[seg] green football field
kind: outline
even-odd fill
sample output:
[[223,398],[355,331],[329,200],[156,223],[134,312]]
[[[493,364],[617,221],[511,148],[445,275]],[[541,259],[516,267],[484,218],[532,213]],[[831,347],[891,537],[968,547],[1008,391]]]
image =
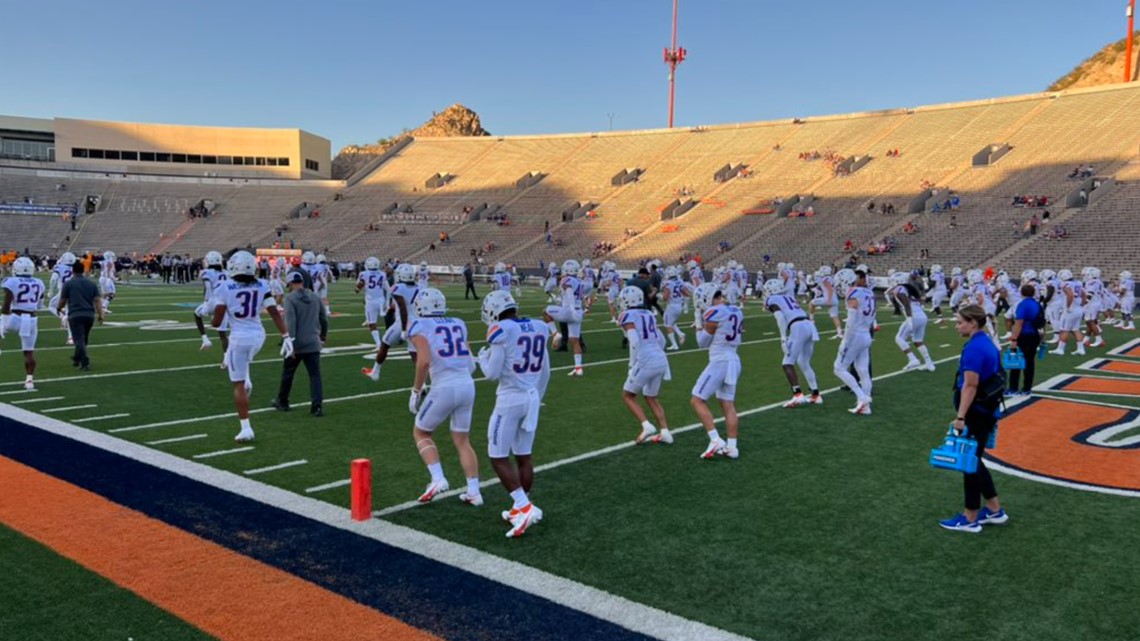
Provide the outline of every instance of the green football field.
[[[1140,562],[1133,553],[1140,503],[1136,498],[1080,491],[994,473],[1011,522],[977,536],[941,531],[936,522],[961,509],[961,476],[929,468],[926,459],[954,415],[949,392],[962,340],[949,324],[929,326],[927,337],[938,371],[899,373],[905,359],[891,340],[900,319],[880,307],[883,331],[874,343],[874,415],[850,416],[853,399],[830,371],[838,345],[822,315],[814,362],[826,403],[787,411],[775,405],[791,396],[782,372],[776,323],[755,302],[747,304],[742,373],[736,404],[741,416],[740,460],[699,460],[707,441],[689,404],[689,391],[708,359],[692,339],[670,358],[673,377],[660,396],[677,437],[674,445],[631,446],[639,427],[619,400],[628,360],[603,303],[584,322],[586,376],[570,379],[571,355],[557,352],[534,451],[538,474],[532,495],[547,517],[521,540],[506,540],[498,512],[509,504],[505,492],[494,482],[485,489],[486,507],[472,508],[450,496],[425,506],[410,506],[428,479],[412,439],[407,400],[413,371],[402,351],[388,360],[377,384],[360,375],[372,349],[359,298],[343,279],[331,291],[334,316],[322,368],[325,387],[324,418],[308,415],[308,376],[298,371],[289,414],[271,409],[281,369],[273,327],[252,371],[255,443],[234,444],[238,426],[219,342],[203,352],[191,316],[200,299],[200,286],[121,285],[107,324],[92,331],[91,373],[75,371],[60,323],[48,315],[40,318],[38,392],[23,393],[21,360],[12,336],[4,341],[0,365],[1,401],[347,508],[349,465],[354,458],[372,459],[374,509],[386,519],[756,639],[933,639],[982,633],[1001,639],[1132,639],[1140,628]],[[445,285],[452,313],[466,319],[476,351],[485,332],[476,301],[463,301],[461,287]],[[494,400],[494,382],[478,381],[473,436],[477,452],[485,452],[487,422]],[[463,476],[444,429],[436,438],[452,488],[460,488]],[[1039,364],[1038,381],[1072,371],[1084,359],[1050,357]],[[41,573],[17,573],[0,594],[37,590],[50,581]],[[523,315],[539,315],[545,297],[536,289],[526,289],[520,300]],[[107,617],[97,598],[76,603],[71,616]],[[1106,396],[1103,401],[1140,408],[1137,397]],[[1108,329],[1109,348],[1131,339],[1131,334]],[[495,478],[484,456],[481,477]]]

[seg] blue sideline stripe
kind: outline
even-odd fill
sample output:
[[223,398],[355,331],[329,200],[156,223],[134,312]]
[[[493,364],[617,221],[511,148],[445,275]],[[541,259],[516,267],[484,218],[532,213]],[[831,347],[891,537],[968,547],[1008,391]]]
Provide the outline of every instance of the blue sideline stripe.
[[566,639],[649,640],[647,636],[519,590],[385,544],[335,528],[119,455],[44,431],[0,415],[0,454],[190,533],[287,572],[443,638],[455,641],[514,639],[521,641]]

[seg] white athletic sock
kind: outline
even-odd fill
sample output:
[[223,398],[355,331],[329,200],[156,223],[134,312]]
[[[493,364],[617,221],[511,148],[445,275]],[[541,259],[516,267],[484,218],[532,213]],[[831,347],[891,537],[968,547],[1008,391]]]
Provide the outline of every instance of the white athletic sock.
[[918,352],[922,355],[923,358],[926,363],[932,363],[932,359],[930,355],[928,347],[926,345],[922,345],[917,347]]
[[558,326],[553,320],[549,322],[547,324],[551,335],[558,333]]
[[679,347],[678,345],[677,338],[675,332],[673,333],[669,333],[668,336],[669,339],[672,347],[677,348],[675,347]]
[[521,487],[509,493],[513,501],[513,509],[520,509],[526,506],[530,502],[526,493]]
[[431,475],[433,482],[440,481],[444,479],[443,471],[441,464],[439,462],[427,465],[428,470]]
[[26,374],[25,382],[28,383],[32,383],[33,381],[33,375],[29,374],[27,376]]
[[[655,426],[648,420],[646,420],[641,423],[641,427],[645,430],[656,430]],[[30,381],[30,376],[29,379]]]
[[727,441],[727,447],[732,448],[736,448],[737,446],[737,439],[735,438],[728,438]]
[[720,439],[718,431],[714,428],[713,430],[707,432],[709,437],[710,441],[715,441]]
[[575,354],[574,357],[575,368],[581,368],[582,366],[582,355],[580,354]]
[[379,330],[372,330],[370,333],[379,350],[381,343],[381,336]]
[[467,492],[468,496],[476,496],[481,494],[481,491],[478,477],[470,477],[466,479],[467,483]]
[[240,423],[241,431],[250,431],[251,429],[250,419],[246,418],[244,419],[240,419]]
[[331,317],[331,310],[330,306],[325,305],[326,316],[329,317]]

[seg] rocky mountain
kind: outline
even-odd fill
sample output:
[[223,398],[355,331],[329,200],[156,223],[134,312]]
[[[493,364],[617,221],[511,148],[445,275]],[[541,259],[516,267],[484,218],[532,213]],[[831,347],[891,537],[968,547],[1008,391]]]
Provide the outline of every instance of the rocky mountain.
[[405,130],[399,135],[383,139],[374,144],[358,145],[349,145],[341,149],[333,160],[333,179],[346,178],[380,155],[395,143],[406,137],[444,137],[467,136],[487,136],[491,134],[482,127],[478,114],[461,104],[457,103],[435,114],[422,125],[412,130]]
[[[1048,87],[1046,91],[1058,91],[1066,89],[1096,86],[1123,82],[1126,44],[1126,38],[1108,45]],[[1136,34],[1133,55],[1133,81],[1137,78],[1136,70],[1140,63],[1140,32]]]

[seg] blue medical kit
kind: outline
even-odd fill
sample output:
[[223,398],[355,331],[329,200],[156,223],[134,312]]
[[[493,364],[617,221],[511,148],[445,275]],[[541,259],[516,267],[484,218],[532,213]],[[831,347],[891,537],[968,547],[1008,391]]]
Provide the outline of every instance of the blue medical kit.
[[1010,347],[1002,352],[1002,365],[1005,370],[1024,370],[1026,364],[1024,354],[1015,348]]
[[977,441],[968,437],[968,429],[963,429],[962,433],[958,435],[951,424],[941,446],[931,450],[929,460],[930,465],[936,468],[945,469],[970,474],[977,471]]

